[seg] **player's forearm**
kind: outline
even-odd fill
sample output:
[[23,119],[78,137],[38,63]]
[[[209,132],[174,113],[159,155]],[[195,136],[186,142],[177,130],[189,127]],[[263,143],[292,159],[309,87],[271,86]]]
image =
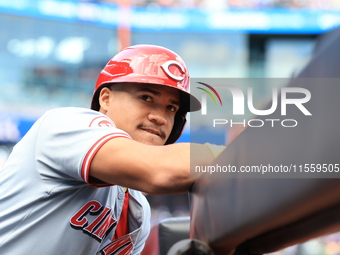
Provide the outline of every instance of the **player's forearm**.
[[199,144],[181,143],[165,146],[159,152],[159,157],[155,164],[155,168],[163,169],[158,174],[158,180],[155,180],[156,182],[154,193],[161,194],[174,194],[187,192],[191,187],[197,177],[193,175],[195,166],[208,164],[214,160],[213,156],[206,146]]
[[[180,143],[166,146],[154,146],[137,143],[130,147],[130,155],[134,155],[130,159],[130,163],[134,165],[125,169],[126,179],[121,178],[122,182],[131,188],[146,192],[146,193],[155,195],[170,194],[178,194],[188,192],[196,179],[191,173],[191,167],[198,165],[202,165],[209,164],[214,158],[209,150],[206,146],[199,144]],[[132,172],[128,172],[130,168]]]
[[190,173],[190,166],[209,164],[213,160],[213,156],[207,147],[203,145],[184,143],[162,146],[156,146],[146,145],[124,138],[118,138],[107,142],[97,153],[92,161],[90,175],[108,183],[124,186],[151,194],[170,194],[183,193],[189,190],[195,179]]

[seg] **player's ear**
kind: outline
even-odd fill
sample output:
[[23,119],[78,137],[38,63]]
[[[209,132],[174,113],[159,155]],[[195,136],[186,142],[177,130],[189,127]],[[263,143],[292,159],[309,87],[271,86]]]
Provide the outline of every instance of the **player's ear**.
[[103,110],[105,112],[107,111],[110,104],[110,100],[112,95],[112,91],[109,87],[105,87],[103,88],[102,88],[99,94],[99,97],[100,111]]

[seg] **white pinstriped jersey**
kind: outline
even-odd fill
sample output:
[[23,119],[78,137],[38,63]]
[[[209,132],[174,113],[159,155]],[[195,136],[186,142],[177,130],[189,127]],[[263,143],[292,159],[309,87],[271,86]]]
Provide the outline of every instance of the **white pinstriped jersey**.
[[70,107],[51,110],[45,114],[36,122],[25,136],[14,148],[5,166],[0,172],[0,255],[37,254],[52,255],[57,254],[69,255],[100,254],[139,254],[143,248],[150,229],[150,207],[145,197],[138,191],[130,189],[129,212],[129,234],[117,240],[113,240],[115,229],[119,220],[124,200],[124,189],[119,186],[112,186],[89,177],[89,167],[94,154],[106,141],[119,137],[131,138],[127,133],[116,128],[113,122],[106,116],[98,112],[87,109]]

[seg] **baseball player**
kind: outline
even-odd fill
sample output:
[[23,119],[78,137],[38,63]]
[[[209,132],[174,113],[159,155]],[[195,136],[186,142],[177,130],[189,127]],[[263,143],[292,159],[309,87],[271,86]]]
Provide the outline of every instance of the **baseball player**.
[[[175,53],[163,47],[148,45],[138,45],[124,49],[109,61],[99,75],[95,88],[90,109],[69,107],[50,110],[41,117],[14,148],[6,164],[0,173],[0,255],[40,254],[68,254],[72,255],[97,254],[139,254],[142,250],[149,233],[150,211],[149,204],[140,191],[152,194],[174,194],[188,191],[196,179],[190,178],[190,145],[186,143],[175,143],[184,128],[186,112],[200,110],[200,102],[188,92],[189,78],[187,67],[181,58]],[[213,156],[204,145],[193,145],[207,157],[198,157],[197,164],[202,164],[214,160]]]

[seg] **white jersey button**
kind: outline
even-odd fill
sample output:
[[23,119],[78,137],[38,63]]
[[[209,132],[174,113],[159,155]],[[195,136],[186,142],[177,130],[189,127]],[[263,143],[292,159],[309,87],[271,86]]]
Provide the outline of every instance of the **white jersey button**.
[[136,213],[135,217],[138,219],[142,218],[143,214],[142,215],[142,211],[140,211]]
[[118,199],[122,200],[123,198],[124,200],[124,193],[120,192],[118,195]]

